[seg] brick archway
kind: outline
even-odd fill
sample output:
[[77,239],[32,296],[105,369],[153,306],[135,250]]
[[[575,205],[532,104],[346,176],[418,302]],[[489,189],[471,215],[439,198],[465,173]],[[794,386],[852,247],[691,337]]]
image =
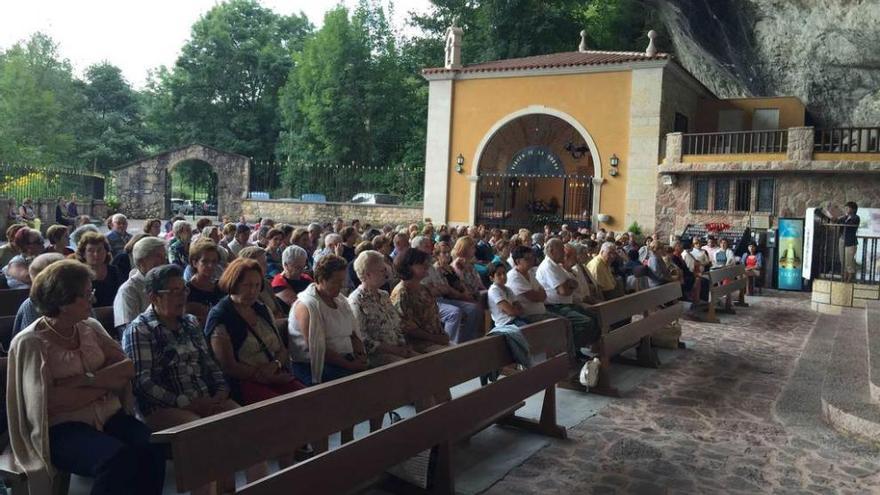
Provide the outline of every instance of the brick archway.
[[112,173],[115,180],[117,196],[120,202],[119,211],[133,218],[169,218],[170,182],[168,178],[171,170],[178,163],[189,160],[197,160],[207,163],[218,177],[217,192],[217,202],[218,216],[228,215],[235,219],[242,213],[242,201],[245,197],[249,180],[250,159],[242,155],[228,152],[200,144],[192,144],[187,146],[169,150],[115,167]]

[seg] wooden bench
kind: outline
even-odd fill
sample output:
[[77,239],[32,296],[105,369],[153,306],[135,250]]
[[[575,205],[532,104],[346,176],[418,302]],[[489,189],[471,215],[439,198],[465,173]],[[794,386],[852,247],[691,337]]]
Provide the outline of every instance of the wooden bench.
[[[178,491],[186,491],[257,463],[291,453],[291,447],[322,441],[332,434],[350,429],[353,425],[383,417],[388,411],[426,399],[448,396],[451,387],[514,363],[503,336],[489,336],[443,350],[385,366],[152,434],[155,442],[170,444]],[[242,493],[256,494],[299,493],[348,493],[374,482],[386,470],[428,449],[437,449],[432,471],[432,493],[455,493],[450,460],[452,443],[494,423],[521,428],[563,439],[567,431],[556,422],[555,384],[567,377],[569,369],[567,350],[568,322],[563,319],[554,319],[522,327],[534,358],[546,355],[546,359],[525,370],[500,379],[476,390],[420,411],[413,416],[385,427],[374,425],[371,433],[243,487]],[[543,391],[544,395],[540,420],[519,417],[514,414],[526,398]]]
[[[682,295],[680,283],[668,283],[657,287],[645,290],[591,306],[592,311],[598,316],[601,334],[596,346],[601,364],[597,386],[589,391],[604,395],[619,396],[618,390],[610,385],[610,371],[611,359],[638,344],[636,364],[649,367],[659,367],[659,359],[651,342],[651,336],[680,317],[683,311],[683,306],[679,300]],[[642,318],[633,320],[634,315]]]
[[745,307],[749,305],[745,301],[745,294],[747,289],[748,281],[744,266],[738,264],[708,271],[708,276],[710,281],[709,300],[706,321],[712,323],[719,323],[720,321],[716,315],[716,306],[722,299],[725,301],[724,312],[731,314],[735,314],[732,305],[731,294],[736,291],[740,291],[736,305]]
[[0,292],[0,316],[14,316],[20,306],[29,296],[30,289],[2,289]]

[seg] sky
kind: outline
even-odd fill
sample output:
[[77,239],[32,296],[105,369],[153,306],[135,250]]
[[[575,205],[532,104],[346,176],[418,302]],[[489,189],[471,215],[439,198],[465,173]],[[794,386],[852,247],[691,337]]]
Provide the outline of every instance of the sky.
[[[0,51],[5,49],[39,31],[46,33],[58,43],[61,56],[70,60],[78,76],[91,64],[107,61],[121,68],[128,81],[137,89],[141,89],[146,82],[149,70],[164,65],[173,66],[182,46],[189,37],[192,24],[219,1],[212,0],[0,0]],[[260,4],[286,15],[303,12],[316,27],[320,27],[325,12],[341,2],[352,8],[355,0],[260,0]],[[430,4],[428,0],[396,0],[394,4],[394,23],[397,28],[404,28],[409,11],[426,12]]]

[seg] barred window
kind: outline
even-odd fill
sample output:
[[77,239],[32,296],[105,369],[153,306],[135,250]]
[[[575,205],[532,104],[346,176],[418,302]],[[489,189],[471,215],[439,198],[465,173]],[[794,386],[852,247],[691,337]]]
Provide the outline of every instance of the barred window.
[[714,199],[713,206],[715,211],[727,211],[729,207],[730,183],[730,179],[715,179],[715,186]]
[[694,179],[693,196],[693,203],[692,208],[695,210],[708,210],[709,200],[709,180],[705,179]]
[[761,212],[773,212],[775,186],[775,182],[773,178],[763,178],[758,180],[757,187],[757,192],[756,211]]
[[736,182],[736,192],[735,211],[751,211],[751,199],[752,179],[738,179]]

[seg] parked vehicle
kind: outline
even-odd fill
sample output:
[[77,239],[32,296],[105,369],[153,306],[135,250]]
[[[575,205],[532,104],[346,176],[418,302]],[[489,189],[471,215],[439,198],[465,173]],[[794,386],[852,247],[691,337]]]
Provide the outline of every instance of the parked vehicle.
[[202,202],[197,204],[195,210],[196,208],[196,214],[203,215],[217,215],[217,205],[213,203]]
[[177,214],[182,206],[183,206],[185,202],[186,201],[180,198],[172,198],[171,201],[171,211],[173,214]]
[[370,204],[374,204],[395,205],[400,204],[400,197],[394,195],[378,193],[358,193],[349,201],[353,203]]
[[326,196],[323,194],[314,193],[310,194],[305,194],[301,195],[301,201],[306,202],[310,202],[323,203],[327,202]]
[[249,193],[248,197],[251,199],[262,200],[266,200],[270,199],[270,195],[268,192],[258,191],[254,191]]

